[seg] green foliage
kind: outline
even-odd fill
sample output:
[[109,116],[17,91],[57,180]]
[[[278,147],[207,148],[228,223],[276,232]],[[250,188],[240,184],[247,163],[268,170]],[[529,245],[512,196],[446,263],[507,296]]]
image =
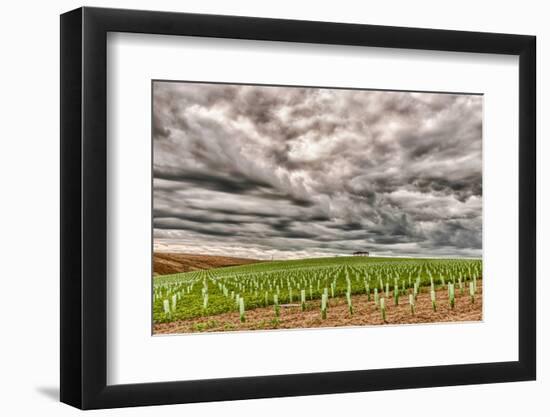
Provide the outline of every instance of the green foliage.
[[195,331],[200,332],[215,328],[219,326],[219,325],[218,321],[214,320],[209,320],[208,322],[202,323],[197,323],[193,326]]

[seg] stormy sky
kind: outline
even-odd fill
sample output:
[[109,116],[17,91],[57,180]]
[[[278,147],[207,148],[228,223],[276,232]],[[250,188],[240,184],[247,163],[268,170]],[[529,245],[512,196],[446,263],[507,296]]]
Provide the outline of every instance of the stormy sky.
[[351,254],[357,250],[367,250],[379,255],[481,257],[482,236],[482,96],[471,95],[190,83],[154,81],[153,86],[153,219],[155,250],[275,259]]

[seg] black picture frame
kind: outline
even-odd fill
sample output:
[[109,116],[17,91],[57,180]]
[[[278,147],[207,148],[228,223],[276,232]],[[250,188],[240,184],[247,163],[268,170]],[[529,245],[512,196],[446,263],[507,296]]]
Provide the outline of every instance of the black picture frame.
[[[321,394],[532,380],[536,378],[536,60],[536,38],[532,36],[274,19],[96,8],[83,7],[61,15],[61,260],[61,379],[61,401],[82,409],[89,409]],[[121,32],[277,41],[514,55],[519,56],[519,272],[519,361],[488,363],[247,377],[107,386],[107,273],[107,180],[106,41],[108,32]]]

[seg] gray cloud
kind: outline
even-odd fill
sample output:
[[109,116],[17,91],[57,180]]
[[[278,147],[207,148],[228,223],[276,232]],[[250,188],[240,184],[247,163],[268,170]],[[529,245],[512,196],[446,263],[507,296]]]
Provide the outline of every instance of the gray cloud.
[[154,235],[157,248],[266,258],[347,254],[358,249],[368,249],[378,254],[437,256],[480,256],[482,227],[482,96],[469,95],[187,83],[155,82],[153,89],[153,117]]

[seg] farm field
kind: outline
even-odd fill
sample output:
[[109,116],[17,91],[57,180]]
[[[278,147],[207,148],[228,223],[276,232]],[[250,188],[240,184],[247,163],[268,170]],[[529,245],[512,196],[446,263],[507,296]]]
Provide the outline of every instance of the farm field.
[[153,253],[153,271],[155,275],[163,275],[200,270],[233,266],[256,263],[261,261],[253,259],[207,255],[201,255],[182,253],[158,252]]
[[452,321],[476,321],[482,319],[482,260],[470,259],[435,259],[356,257],[335,257],[285,261],[275,261],[158,276],[153,280],[153,334],[188,333],[212,331],[257,330],[439,322]]

